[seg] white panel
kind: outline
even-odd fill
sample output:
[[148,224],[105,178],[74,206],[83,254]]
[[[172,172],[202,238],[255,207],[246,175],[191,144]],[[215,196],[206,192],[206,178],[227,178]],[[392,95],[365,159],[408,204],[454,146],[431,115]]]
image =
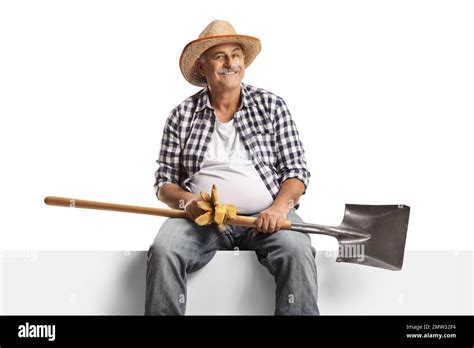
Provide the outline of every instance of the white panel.
[[[34,254],[17,251],[3,254],[0,272],[2,314],[144,314],[146,251],[123,252],[119,251],[41,251]],[[331,252],[319,251],[317,257],[319,288],[319,306],[322,314],[355,314],[445,315],[472,314],[473,274],[472,251],[431,251],[407,252],[402,271],[395,272],[364,266],[336,263]],[[253,251],[241,251],[237,257],[233,251],[219,251],[211,262],[199,271],[189,276],[187,314],[272,314],[274,309],[274,281],[266,269],[258,263]]]

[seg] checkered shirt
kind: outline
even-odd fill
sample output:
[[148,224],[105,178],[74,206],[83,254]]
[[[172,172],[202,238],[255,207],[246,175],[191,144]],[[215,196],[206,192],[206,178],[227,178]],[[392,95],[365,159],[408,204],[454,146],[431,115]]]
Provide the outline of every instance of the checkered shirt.
[[[304,183],[306,191],[310,177],[305,158],[305,153],[295,124],[283,99],[268,91],[242,83],[241,87],[241,103],[234,116],[234,124],[244,146],[251,156],[254,165],[262,180],[275,200],[282,182],[290,178],[297,178]],[[207,88],[188,98],[172,110],[164,125],[161,148],[157,162],[159,166],[155,174],[155,193],[157,194],[160,187],[167,183],[175,183],[190,191],[190,178],[200,170],[206,151],[214,130],[215,116],[214,111],[211,105]]]

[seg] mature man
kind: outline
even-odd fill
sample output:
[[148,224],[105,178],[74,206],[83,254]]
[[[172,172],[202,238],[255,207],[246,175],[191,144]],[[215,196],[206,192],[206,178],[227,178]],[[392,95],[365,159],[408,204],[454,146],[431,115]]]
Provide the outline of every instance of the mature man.
[[[162,226],[148,252],[145,315],[183,315],[186,308],[186,275],[201,268],[209,262],[218,250],[255,250],[259,260],[275,278],[276,286],[275,315],[319,315],[317,303],[317,276],[315,260],[315,251],[307,234],[280,229],[284,220],[302,221],[295,212],[300,197],[305,191],[311,176],[306,167],[303,148],[294,122],[283,100],[270,92],[242,83],[245,70],[262,49],[258,38],[237,34],[229,22],[217,20],[210,23],[199,36],[185,47],[180,58],[181,71],[188,82],[205,88],[173,109],[165,124],[158,162],[159,167],[155,174],[155,188],[158,199],[174,209],[184,209],[188,219],[169,218]],[[255,229],[228,225],[222,234],[215,225],[199,226],[193,220],[204,212],[198,206],[200,190],[208,192],[214,183],[219,188],[219,202],[235,204],[241,214],[258,216]]]

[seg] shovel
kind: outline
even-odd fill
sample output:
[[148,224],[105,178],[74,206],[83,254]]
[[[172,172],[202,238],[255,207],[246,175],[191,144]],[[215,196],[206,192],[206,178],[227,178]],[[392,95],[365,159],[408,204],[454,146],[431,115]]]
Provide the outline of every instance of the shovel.
[[[335,261],[352,263],[392,270],[398,270],[402,269],[410,208],[405,205],[364,205],[346,204],[342,223],[338,227],[333,227],[314,224],[287,221],[283,224],[282,229],[315,234],[321,234],[335,237],[339,243],[338,255]],[[177,218],[186,218],[185,212],[181,210],[136,206],[92,201],[61,197],[47,196],[44,201],[48,205],[125,212]],[[255,227],[256,217],[237,215],[237,218],[227,221],[228,224],[251,227]]]

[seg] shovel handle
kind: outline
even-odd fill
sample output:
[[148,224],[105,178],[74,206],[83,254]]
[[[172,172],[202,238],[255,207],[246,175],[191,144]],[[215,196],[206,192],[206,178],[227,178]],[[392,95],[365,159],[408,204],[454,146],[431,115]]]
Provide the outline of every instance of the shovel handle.
[[[45,204],[55,206],[60,206],[74,208],[80,208],[112,211],[151,215],[175,218],[187,218],[184,211],[180,210],[163,208],[157,208],[129,205],[119,204],[102,202],[86,200],[71,198],[51,196],[47,196],[44,200]],[[255,227],[256,218],[247,216],[237,215],[237,218],[226,222],[229,224],[250,227]],[[281,229],[288,229],[292,226],[290,221],[285,221],[285,222]]]
[[158,208],[154,208],[138,206],[119,204],[110,203],[94,201],[63,197],[47,196],[43,201],[48,205],[75,208],[80,208],[112,211],[134,213],[160,216],[178,218],[186,218],[184,211],[180,210]]

